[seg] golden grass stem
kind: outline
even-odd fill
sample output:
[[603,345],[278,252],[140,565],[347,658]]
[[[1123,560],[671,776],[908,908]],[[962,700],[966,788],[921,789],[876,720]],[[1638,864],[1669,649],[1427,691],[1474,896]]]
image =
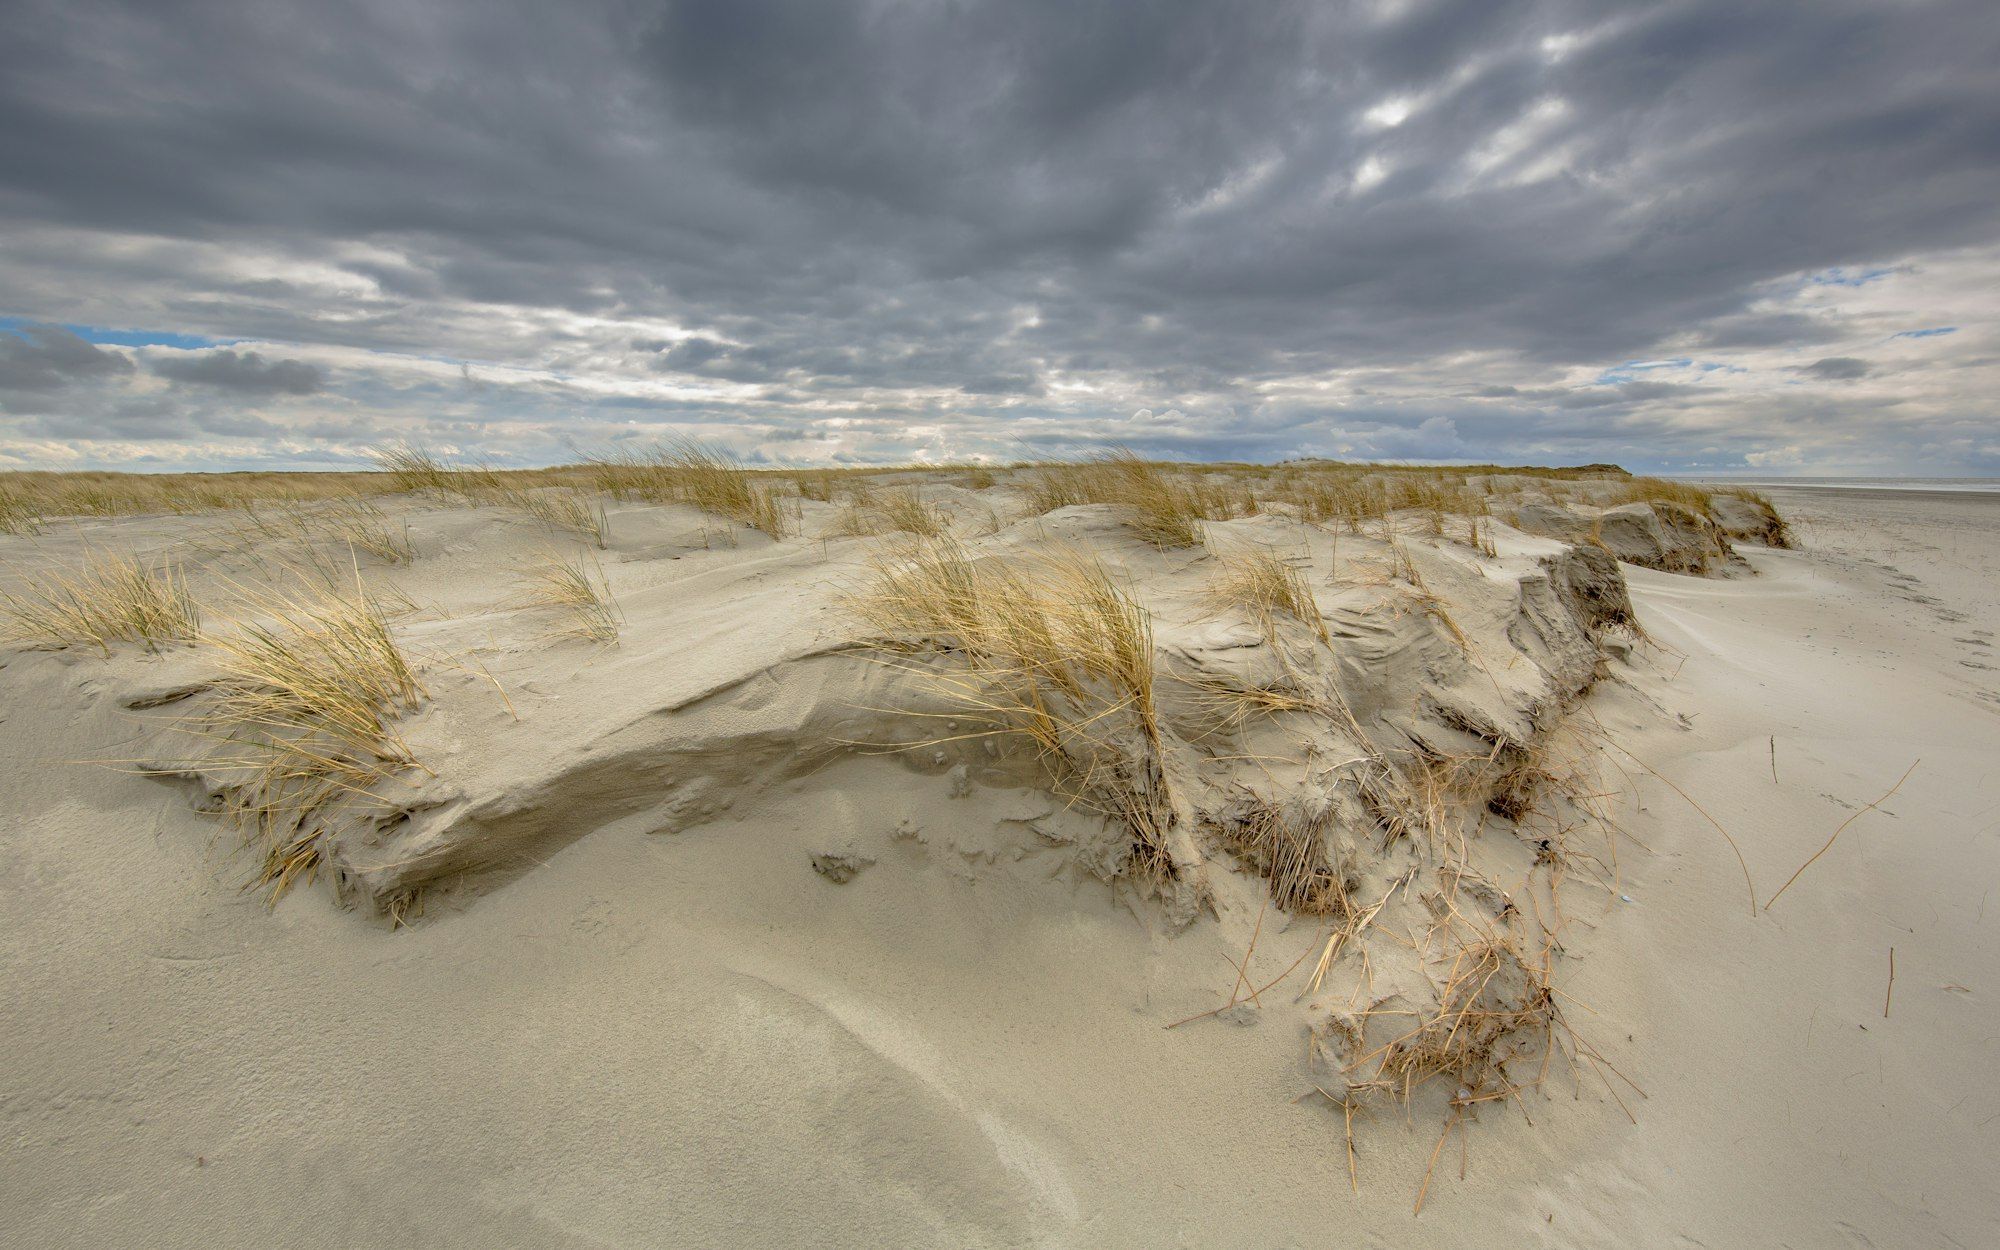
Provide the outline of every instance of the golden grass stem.
[[1921,763],[1919,759],[1914,761],[1893,786],[1879,798],[1852,814],[1836,828],[1823,846],[1804,862],[1780,888],[1762,906],[1767,913],[1771,907],[1807,869],[1830,849],[1842,832],[1862,816],[1875,810],[1897,792]]

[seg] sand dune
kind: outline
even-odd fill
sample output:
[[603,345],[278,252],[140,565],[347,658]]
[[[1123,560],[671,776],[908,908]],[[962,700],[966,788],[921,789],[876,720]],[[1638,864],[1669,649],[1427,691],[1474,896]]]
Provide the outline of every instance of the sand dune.
[[[1588,537],[1531,535],[1497,509],[1476,533],[1411,514],[1347,528],[1277,509],[1206,520],[1192,549],[1144,542],[1119,506],[1084,502],[1041,514],[1014,487],[904,478],[952,532],[951,567],[1029,580],[1084,552],[1151,628],[1151,713],[1093,678],[1054,694],[1066,728],[1047,748],[963,698],[965,671],[1005,685],[1024,673],[922,629],[891,638],[861,604],[912,557],[909,535],[860,534],[840,503],[796,500],[795,532],[781,540],[678,503],[611,503],[601,550],[508,508],[399,497],[381,501],[415,558],[347,555],[421,671],[422,707],[395,725],[412,765],[314,809],[312,872],[269,909],[225,810],[244,793],[230,753],[189,732],[227,691],[212,646],[4,652],[5,853],[8,1237],[22,1244],[225,1243],[1138,1245],[1175,1244],[1985,1244],[2000,1230],[1980,1165],[1998,1125],[1985,1002],[2000,661],[1991,660],[2000,510],[1985,500],[1875,500],[1773,491],[1803,549],[1760,547],[1759,516],[1737,516],[1707,578],[1614,563]],[[109,547],[179,560],[214,632],[230,629],[229,589],[284,581],[297,556],[281,539],[199,515],[101,520],[0,540],[15,578]],[[1475,1057],[1405,1100],[1380,1087],[1383,1048],[1451,1002],[1459,966],[1483,968],[1464,1026],[1519,1012]],[[518,574],[554,549],[601,581],[616,609],[616,645],[567,636],[561,610],[525,605]],[[1313,604],[1303,616],[1217,587],[1259,552],[1300,575]],[[1760,906],[1825,839],[1921,759],[1902,791],[1856,821],[1768,913]]]

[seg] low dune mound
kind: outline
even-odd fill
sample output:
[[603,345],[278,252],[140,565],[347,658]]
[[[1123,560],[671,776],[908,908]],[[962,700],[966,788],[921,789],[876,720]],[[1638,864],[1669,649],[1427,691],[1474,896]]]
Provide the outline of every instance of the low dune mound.
[[1526,503],[1513,513],[1515,526],[1527,532],[1601,547],[1621,562],[1668,572],[1697,575],[1734,571],[1742,566],[1723,527],[1695,510],[1664,499],[1621,504],[1601,509],[1581,504],[1566,506],[1551,502]]
[[1739,563],[1725,533],[1708,517],[1678,504],[1658,500],[1620,505],[1606,510],[1597,516],[1594,533],[1613,554],[1625,562],[1675,573],[1700,574],[1729,569]]
[[1714,494],[1710,502],[1710,515],[1730,539],[1783,549],[1793,546],[1788,526],[1768,500],[1749,492],[1722,491]]
[[[971,788],[1054,791],[1066,817],[1043,831],[1092,876],[1132,884],[1184,924],[1209,900],[1215,855],[1266,875],[1280,904],[1320,908],[1335,877],[1350,887],[1391,863],[1371,851],[1407,832],[1440,768],[1474,806],[1514,807],[1520,760],[1598,673],[1600,632],[1630,622],[1622,578],[1603,550],[1515,536],[1503,556],[1450,540],[1343,538],[1278,515],[1207,524],[1200,550],[1161,550],[1127,530],[1113,505],[1074,505],[976,537],[897,535],[816,546],[748,534],[744,546],[663,558],[649,541],[609,566],[553,565],[584,603],[507,599],[461,616],[419,609],[395,592],[331,584],[249,603],[249,617],[208,644],[137,666],[116,697],[126,706],[171,712],[173,728],[153,735],[143,767],[189,785],[197,804],[235,819],[265,856],[262,878],[279,887],[322,874],[342,898],[403,918],[427,887],[487,888],[593,829],[629,818],[670,833],[859,754]],[[415,515],[416,545],[456,532],[451,513]],[[644,511],[632,521],[664,535],[672,524]],[[684,577],[657,578],[668,561],[695,566]]]
[[[1217,922],[1239,943],[1288,925],[1318,934],[1285,997],[1323,1070],[1314,1087],[1338,1103],[1427,1096],[1449,1117],[1539,1082],[1553,1038],[1579,1053],[1551,989],[1564,881],[1612,890],[1594,742],[1568,711],[1638,635],[1619,560],[1699,573],[1730,557],[1719,529],[1669,500],[1558,508],[1564,482],[1494,477],[1518,502],[1519,528],[1493,520],[1483,484],[1384,474],[1179,474],[1128,458],[1107,458],[970,486],[970,473],[800,480],[798,496],[708,483],[709,463],[621,461],[609,490],[535,501],[509,485],[424,485],[356,512],[305,504],[293,523],[138,517],[35,538],[32,560],[59,565],[114,539],[133,550],[133,591],[185,601],[200,624],[135,645],[107,630],[44,640],[52,654],[6,667],[20,698],[88,700],[140,725],[104,753],[169,784],[242,835],[250,878],[276,898],[309,882],[396,924],[471,905],[598,831],[710,838],[748,838],[808,888],[865,904],[884,875],[923,872],[1043,909],[1055,888],[1116,899],[1162,933]],[[1267,1009],[1261,986],[1242,979],[1214,1014]]]

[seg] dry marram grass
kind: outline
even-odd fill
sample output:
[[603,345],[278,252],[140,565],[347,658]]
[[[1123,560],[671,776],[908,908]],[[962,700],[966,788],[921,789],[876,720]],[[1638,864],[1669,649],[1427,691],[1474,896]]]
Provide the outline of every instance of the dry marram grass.
[[80,570],[52,571],[28,577],[18,590],[0,592],[0,637],[43,650],[92,645],[109,656],[111,642],[134,641],[156,650],[162,643],[194,640],[199,630],[199,612],[182,576],[170,562],[149,563],[131,555],[89,554]]
[[220,669],[214,698],[189,728],[217,744],[207,766],[229,780],[225,809],[265,853],[259,880],[271,887],[273,899],[314,870],[319,860],[318,840],[337,800],[351,796],[366,805],[386,802],[377,787],[403,770],[420,766],[394,727],[396,715],[417,709],[424,696],[422,684],[393,637],[382,606],[357,579],[347,594],[305,582],[289,597],[267,589],[244,593],[251,618],[234,633],[213,638]]
[[908,663],[907,670],[947,695],[961,717],[985,723],[985,732],[1025,737],[1056,773],[1074,799],[1125,823],[1134,835],[1126,867],[1162,880],[1175,872],[1165,836],[1173,820],[1158,757],[1159,729],[1155,700],[1151,620],[1095,559],[1081,553],[973,560],[955,542],[944,540],[920,544],[880,564],[874,585],[851,599],[851,608],[868,627],[902,651],[937,649],[958,662],[944,667]]
[[1274,636],[1276,618],[1283,614],[1305,625],[1324,643],[1329,636],[1311,588],[1302,569],[1266,549],[1252,548],[1222,557],[1220,571],[1208,589],[1209,602],[1218,608],[1238,607],[1248,610],[1257,618],[1267,636]]
[[949,532],[949,521],[942,511],[909,487],[893,487],[881,490],[857,489],[851,501],[836,518],[828,533],[838,536],[863,536],[899,532],[926,538],[941,538]]
[[562,624],[556,635],[609,644],[617,641],[622,620],[600,568],[586,564],[582,557],[549,553],[537,558],[520,576],[522,602],[528,607],[549,609],[559,614]]

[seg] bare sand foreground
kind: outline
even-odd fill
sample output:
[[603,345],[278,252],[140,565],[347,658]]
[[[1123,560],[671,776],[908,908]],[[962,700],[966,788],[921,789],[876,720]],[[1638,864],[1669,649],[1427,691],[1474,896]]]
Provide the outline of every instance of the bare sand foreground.
[[[1146,604],[1162,663],[1157,730],[1092,745],[1093,786],[1161,805],[1121,822],[1054,800],[1017,755],[954,738],[964,712],[880,657],[856,660],[840,592],[870,585],[882,538],[771,541],[673,508],[614,509],[600,564],[623,617],[616,647],[551,639],[547,609],[523,609],[507,581],[548,535],[480,508],[399,508],[419,558],[368,572],[410,603],[397,633],[434,662],[407,743],[429,770],[394,817],[316,845],[320,874],[267,909],[235,832],[201,810],[219,791],[213,761],[173,758],[161,726],[205,681],[203,652],[0,652],[0,965],[9,989],[0,1020],[0,1239],[8,1244],[623,1245],[1993,1245],[2000,1237],[1990,1166],[2000,1139],[2000,944],[1986,915],[2000,872],[2000,499],[1771,490],[1801,549],[1743,545],[1734,577],[1620,566],[1644,639],[1625,631],[1571,545],[1494,520],[1482,535],[1341,533],[1270,513],[1210,521],[1199,551],[1142,542],[1095,504],[1022,516],[943,479],[921,488],[980,558],[1042,559],[1084,543]],[[1357,1098],[1352,1160],[1327,1048],[1356,1022],[1354,1002],[1423,999],[1430,941],[1454,926],[1533,934],[1571,1040],[1488,1102],[1486,1067],[1410,1101]],[[1603,784],[1546,819],[1489,805],[1455,852],[1445,822],[1380,841],[1349,829],[1418,794],[1381,762],[1385,736],[1476,766],[1544,741]],[[14,570],[73,559],[86,542],[177,552],[212,582],[249,580],[272,545],[168,516],[0,540]],[[1216,562],[1250,548],[1277,551],[1311,580],[1320,623],[1216,606]],[[1285,878],[1244,833],[1303,821],[1339,853]],[[1289,692],[1308,653],[1337,719],[1268,696],[1253,719],[1237,708],[1244,690]],[[877,753],[927,713],[948,726],[934,750]],[[1767,912],[1762,906],[1847,819],[1859,816]],[[1229,848],[1173,833],[1237,830]],[[1586,830],[1592,801],[1620,832]]]

